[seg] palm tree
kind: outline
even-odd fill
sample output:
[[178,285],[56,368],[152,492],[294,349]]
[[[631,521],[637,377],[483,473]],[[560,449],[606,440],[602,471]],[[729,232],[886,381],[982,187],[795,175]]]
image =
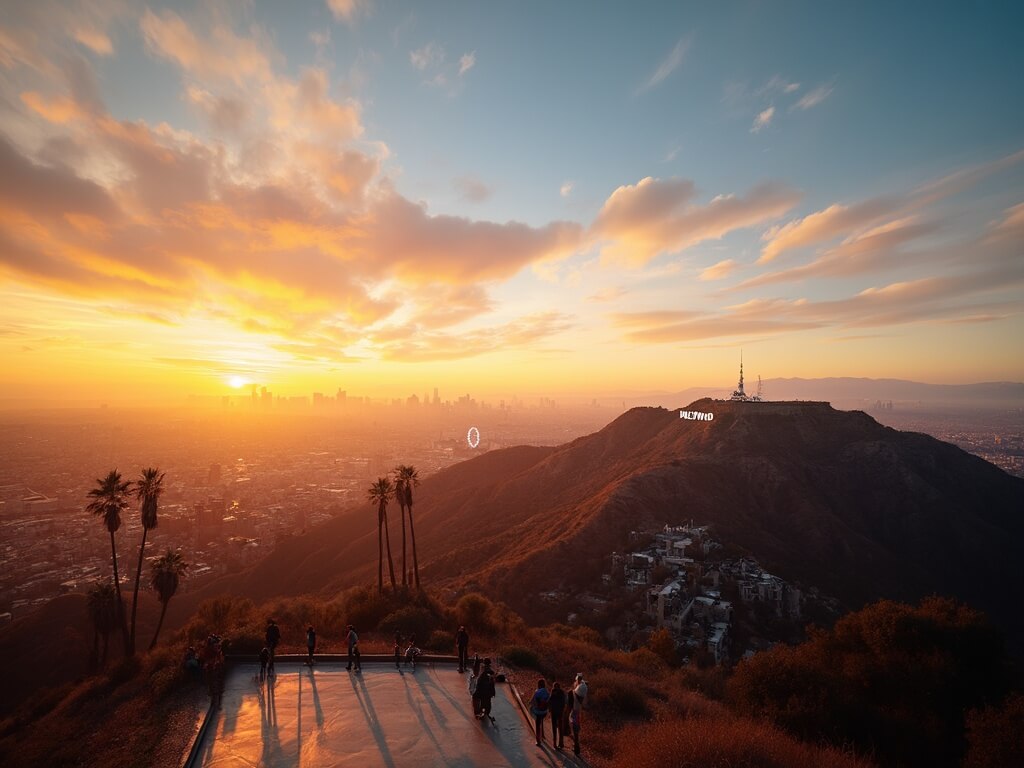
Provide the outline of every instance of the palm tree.
[[137,604],[141,578],[141,573],[148,531],[152,528],[157,527],[158,521],[157,515],[158,501],[163,489],[162,485],[164,474],[153,468],[143,470],[140,478],[136,483],[135,493],[140,502],[140,517],[143,530],[142,540],[139,551],[136,577],[133,595],[129,638],[131,653],[134,653],[136,644],[136,626]]
[[368,499],[378,504],[378,548],[379,552],[378,565],[378,592],[383,593],[383,546],[387,541],[387,549],[390,578],[393,590],[397,590],[392,557],[390,547],[386,513],[387,505],[394,496],[395,490],[390,480],[384,476],[371,485],[368,494]]
[[128,631],[120,587],[114,535],[121,526],[121,514],[127,507],[131,485],[131,481],[122,481],[120,473],[115,469],[109,472],[106,478],[96,480],[97,487],[88,492],[92,500],[87,506],[87,511],[101,517],[110,537],[112,556],[113,579],[117,597],[117,612],[122,631],[126,656],[131,654]]
[[[118,616],[116,602],[117,596],[112,584],[104,582],[95,585],[88,594],[87,601],[88,612],[94,627],[94,644],[91,659],[94,672],[98,661],[100,668],[104,668],[106,664],[110,633],[116,628]],[[102,634],[103,640],[103,650],[101,659],[99,655],[99,638]]]
[[184,560],[181,554],[168,548],[167,552],[152,563],[150,583],[156,592],[162,606],[160,617],[149,649],[151,650],[155,647],[165,616],[169,601],[175,595],[181,579],[190,567]]
[[397,468],[404,497],[404,506],[408,511],[409,525],[413,556],[414,576],[415,588],[420,589],[420,579],[418,569],[418,561],[413,516],[413,501],[412,488],[419,485],[418,472],[413,466],[404,465]]
[[396,476],[395,485],[395,497],[400,507],[401,513],[402,547],[402,582],[404,588],[408,585],[408,576],[406,556],[405,496],[404,480],[401,474],[402,467],[400,466],[393,470]]

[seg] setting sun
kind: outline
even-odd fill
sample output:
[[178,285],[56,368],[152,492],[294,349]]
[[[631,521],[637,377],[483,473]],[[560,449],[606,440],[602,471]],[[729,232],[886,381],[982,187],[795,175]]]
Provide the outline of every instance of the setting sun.
[[239,389],[245,386],[249,383],[247,379],[241,376],[235,375],[229,378],[228,382],[231,387],[235,389]]

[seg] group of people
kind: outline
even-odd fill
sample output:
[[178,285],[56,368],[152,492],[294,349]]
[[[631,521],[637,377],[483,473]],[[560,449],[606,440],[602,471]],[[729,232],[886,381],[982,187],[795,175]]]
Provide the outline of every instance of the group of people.
[[539,747],[544,739],[544,720],[551,714],[551,742],[556,749],[563,749],[565,733],[568,729],[572,735],[574,754],[580,754],[580,725],[581,711],[587,700],[588,686],[581,672],[576,674],[571,690],[565,690],[558,681],[553,681],[550,690],[543,678],[538,680],[538,686],[531,699],[529,707],[535,722],[536,743]]
[[[551,715],[551,741],[554,748],[562,750],[566,733],[571,734],[574,754],[580,754],[581,711],[587,701],[588,687],[582,673],[577,673],[571,687],[565,688],[557,681],[552,681],[550,689],[543,678],[538,680],[537,687],[529,703],[529,710],[534,719],[536,744],[540,746],[545,739],[545,720]],[[464,625],[460,626],[455,637],[459,673],[471,671],[468,683],[474,715],[477,719],[496,722],[491,713],[497,677],[490,658],[482,659],[476,654],[471,663],[468,655],[469,635]],[[218,707],[223,687],[225,661],[221,637],[211,633],[199,652],[190,645],[183,664],[190,673],[195,674],[202,670],[208,681],[212,703]],[[260,683],[273,675],[276,651],[281,639],[281,631],[275,620],[269,619],[265,633],[265,644],[260,653]],[[394,656],[396,668],[401,670],[402,659],[414,669],[421,653],[414,634],[405,639],[396,631],[394,638]],[[358,635],[353,625],[348,624],[346,635],[348,670],[362,671]],[[317,644],[317,633],[311,624],[306,630],[307,658],[305,664],[312,667]]]

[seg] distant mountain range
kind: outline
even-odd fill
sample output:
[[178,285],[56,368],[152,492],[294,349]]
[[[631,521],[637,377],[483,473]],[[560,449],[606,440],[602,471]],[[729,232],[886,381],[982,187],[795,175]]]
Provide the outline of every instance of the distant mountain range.
[[[677,410],[636,407],[597,432],[556,448],[520,447],[490,452],[427,477],[416,490],[415,513],[421,571],[426,584],[479,589],[529,615],[540,591],[558,588],[577,591],[593,584],[608,567],[610,554],[627,546],[629,531],[689,521],[713,525],[716,538],[747,550],[772,572],[836,596],[851,608],[881,597],[910,600],[934,593],[954,596],[986,612],[1005,630],[1018,653],[1024,648],[1024,619],[1018,607],[1024,584],[1024,481],[954,446],[920,434],[895,431],[861,412],[836,411],[826,403],[738,403],[701,399],[684,409],[713,415],[713,421],[681,419]],[[245,573],[219,580],[178,603],[177,610],[188,611],[201,598],[228,591],[257,599],[308,592],[328,593],[376,579],[376,514],[368,502],[305,535],[289,540]],[[393,550],[398,558],[398,508],[391,509]]]
[[[968,405],[973,407],[1016,408],[1024,407],[1024,382],[990,382],[959,385],[929,384],[897,379],[881,379],[838,377],[817,379],[787,378],[766,379],[762,383],[765,400],[810,400],[827,401],[841,407],[863,407],[879,401],[892,401],[904,404],[941,405]],[[605,398],[610,401],[624,400],[627,405],[672,407],[704,397],[728,398],[734,387],[694,387],[673,393],[634,393],[622,398]],[[754,394],[759,386],[755,375],[746,379],[745,388],[748,394]]]

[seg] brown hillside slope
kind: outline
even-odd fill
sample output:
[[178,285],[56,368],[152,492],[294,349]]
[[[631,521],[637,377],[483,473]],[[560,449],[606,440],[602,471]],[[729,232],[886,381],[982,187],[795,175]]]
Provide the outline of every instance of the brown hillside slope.
[[[990,613],[1011,635],[1020,649],[1024,626],[1011,607],[1024,586],[1020,564],[1024,551],[1024,482],[953,446],[923,435],[894,431],[860,412],[839,412],[824,403],[740,403],[700,400],[684,409],[715,413],[713,422],[683,420],[676,411],[641,407],[627,412],[599,432],[554,449],[524,447],[488,453],[427,478],[417,490],[415,510],[421,569],[426,579],[456,586],[475,585],[525,611],[539,589],[585,586],[606,568],[611,551],[625,547],[629,530],[691,520],[714,525],[718,537],[751,551],[770,569],[789,579],[818,586],[854,606],[879,597],[909,600],[931,593],[950,594]],[[233,591],[257,598],[307,591],[328,592],[376,579],[376,515],[368,504],[283,546],[244,575],[212,585],[204,592]],[[392,545],[397,541],[398,507],[392,518]]]

